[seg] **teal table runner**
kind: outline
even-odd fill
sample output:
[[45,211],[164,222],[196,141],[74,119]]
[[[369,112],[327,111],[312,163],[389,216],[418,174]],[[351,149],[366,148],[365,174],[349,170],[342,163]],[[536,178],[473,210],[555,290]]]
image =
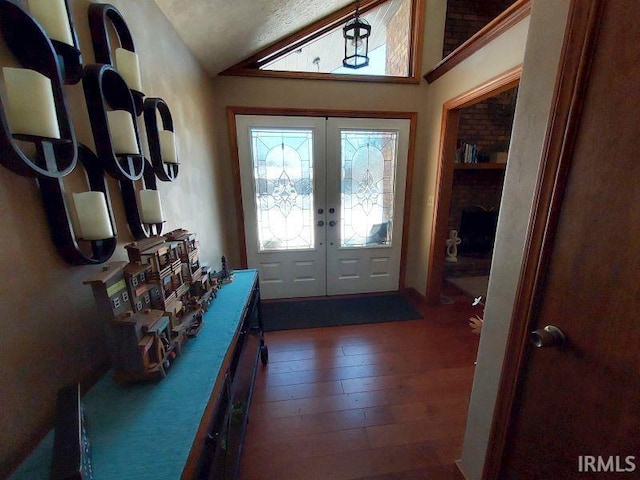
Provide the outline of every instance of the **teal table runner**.
[[[187,342],[169,370],[167,378],[155,383],[122,386],[113,381],[110,373],[100,380],[83,398],[90,444],[94,480],[178,480],[183,470],[199,425],[227,352],[240,322],[244,307],[250,298],[251,288],[257,275],[255,270],[235,271],[234,282],[223,285],[204,318],[204,325],[198,337]],[[19,467],[11,478],[15,480],[48,480],[53,446],[53,431],[51,431],[27,460]]]

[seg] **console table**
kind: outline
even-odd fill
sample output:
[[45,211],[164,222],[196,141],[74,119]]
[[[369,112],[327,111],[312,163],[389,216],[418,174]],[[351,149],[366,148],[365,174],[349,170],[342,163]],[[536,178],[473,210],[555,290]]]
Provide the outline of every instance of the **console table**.
[[[188,342],[169,370],[167,378],[157,383],[149,384],[119,385],[107,374],[82,398],[90,444],[94,480],[110,480],[124,478],[131,480],[168,480],[202,478],[235,478],[238,472],[240,456],[258,357],[266,364],[268,353],[262,337],[258,275],[256,270],[236,271],[234,281],[223,286],[204,317],[204,326],[198,337]],[[54,435],[52,430],[32,454],[12,475],[12,479],[48,479],[52,453]]]

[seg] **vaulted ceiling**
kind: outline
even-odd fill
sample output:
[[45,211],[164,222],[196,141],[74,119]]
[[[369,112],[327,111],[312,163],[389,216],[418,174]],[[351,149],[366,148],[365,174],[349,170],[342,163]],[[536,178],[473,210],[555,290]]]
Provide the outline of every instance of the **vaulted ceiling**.
[[263,48],[313,22],[353,2],[348,0],[161,0],[155,0],[191,51],[210,74],[215,75]]

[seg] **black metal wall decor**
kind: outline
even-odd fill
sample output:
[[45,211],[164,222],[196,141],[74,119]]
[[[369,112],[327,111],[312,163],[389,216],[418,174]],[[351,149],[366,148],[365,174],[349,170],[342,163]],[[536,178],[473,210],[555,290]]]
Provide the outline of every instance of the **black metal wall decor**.
[[78,144],[78,157],[86,172],[87,179],[92,192],[100,192],[104,194],[113,236],[107,238],[88,240],[91,252],[90,254],[81,248],[78,242],[79,232],[75,232],[65,200],[64,185],[62,179],[40,178],[38,182],[41,191],[45,213],[47,217],[53,241],[60,255],[69,263],[73,265],[102,264],[112,257],[117,245],[116,227],[113,216],[109,192],[103,169],[99,160],[93,152],[86,146]]
[[[145,191],[152,191],[157,192],[157,187],[156,178],[152,166],[148,160],[145,160],[145,172],[143,177],[144,185],[144,189],[138,193],[135,187],[135,183],[131,181],[120,181],[120,187],[124,204],[127,221],[133,237],[137,240],[141,240],[156,235],[160,235],[162,232],[164,220],[159,217],[158,221],[148,222],[143,216],[143,212],[145,208],[144,202],[144,198],[138,197]],[[156,209],[161,210],[159,202]],[[158,216],[162,217],[161,212]],[[139,203],[138,198],[141,198]]]
[[[146,98],[143,106],[146,131],[152,165],[156,175],[161,181],[170,182],[175,181],[179,172],[179,167],[178,156],[175,145],[174,128],[172,117],[168,106],[164,100],[160,98]],[[162,132],[172,132],[166,142],[170,144],[173,141],[174,154],[174,158],[163,158],[163,152],[157,118],[157,112],[159,112],[162,122]]]
[[[30,13],[41,25],[49,37],[57,53],[65,84],[76,84],[81,80],[83,70],[82,57],[74,23],[69,6],[68,0],[29,0]],[[31,53],[37,55],[36,51]]]
[[[95,56],[97,63],[113,65],[117,67],[115,60],[113,57],[111,44],[109,36],[108,22],[111,22],[118,36],[122,48],[129,52],[135,54],[135,48],[132,36],[124,19],[120,13],[114,6],[109,4],[94,3],[89,5],[88,16]],[[137,116],[142,113],[143,100],[145,96],[143,92],[136,89],[129,85],[134,99]]]
[[[0,28],[6,44],[22,68],[3,68],[7,105],[0,104],[0,163],[19,175],[36,178],[42,195],[44,209],[54,244],[64,260],[73,265],[100,264],[111,258],[117,246],[116,229],[105,173],[118,180],[131,234],[138,240],[161,234],[164,221],[156,180],[175,181],[179,169],[173,122],[168,106],[161,98],[148,99],[145,105],[145,119],[152,163],[143,156],[136,118],[143,113],[144,95],[141,90],[138,61],[129,29],[117,9],[110,4],[90,4],[89,20],[97,64],[84,67],[68,0],[32,0],[29,4],[33,12],[26,11],[16,0],[0,0]],[[64,85],[76,84],[81,78],[97,153],[77,143],[64,93]],[[89,192],[73,193],[77,224],[65,198],[64,177],[74,170],[79,160],[85,171]],[[106,21],[113,23],[122,47],[117,50],[115,69]],[[135,188],[139,179],[143,184],[143,191]],[[163,128],[159,131],[157,111]]]
[[[142,177],[144,170],[144,158],[141,150],[137,124],[134,120],[136,116],[134,102],[127,84],[120,74],[110,65],[90,65],[85,68],[83,87],[97,153],[107,173],[117,180],[128,180],[135,181]],[[122,128],[126,135],[126,130],[133,128],[134,145],[129,149],[133,151],[119,151],[114,142],[114,128]],[[127,123],[126,114],[118,126],[115,122],[109,120],[109,112],[121,111],[130,113],[131,122]]]
[[[45,178],[60,178],[70,173],[75,167],[77,160],[77,151],[75,135],[70,119],[63,89],[63,82],[56,52],[52,43],[40,25],[20,6],[9,0],[0,0],[0,25],[5,42],[20,64],[28,70],[16,73],[34,77],[34,71],[50,80],[51,92],[30,92],[39,96],[52,95],[54,112],[50,114],[56,118],[51,121],[57,123],[58,137],[44,136],[23,131],[12,132],[7,116],[8,110],[0,101],[0,162],[6,167],[21,176]],[[25,153],[29,148],[29,144],[37,150],[35,156]],[[36,112],[29,112],[35,124],[36,120]],[[49,88],[45,79],[43,89]]]

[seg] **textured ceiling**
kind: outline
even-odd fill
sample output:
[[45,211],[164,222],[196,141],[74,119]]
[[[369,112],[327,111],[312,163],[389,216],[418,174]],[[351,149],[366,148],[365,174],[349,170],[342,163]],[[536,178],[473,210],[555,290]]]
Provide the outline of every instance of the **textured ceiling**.
[[155,1],[204,68],[214,75],[232,66],[274,42],[351,3],[349,0],[160,0]]

